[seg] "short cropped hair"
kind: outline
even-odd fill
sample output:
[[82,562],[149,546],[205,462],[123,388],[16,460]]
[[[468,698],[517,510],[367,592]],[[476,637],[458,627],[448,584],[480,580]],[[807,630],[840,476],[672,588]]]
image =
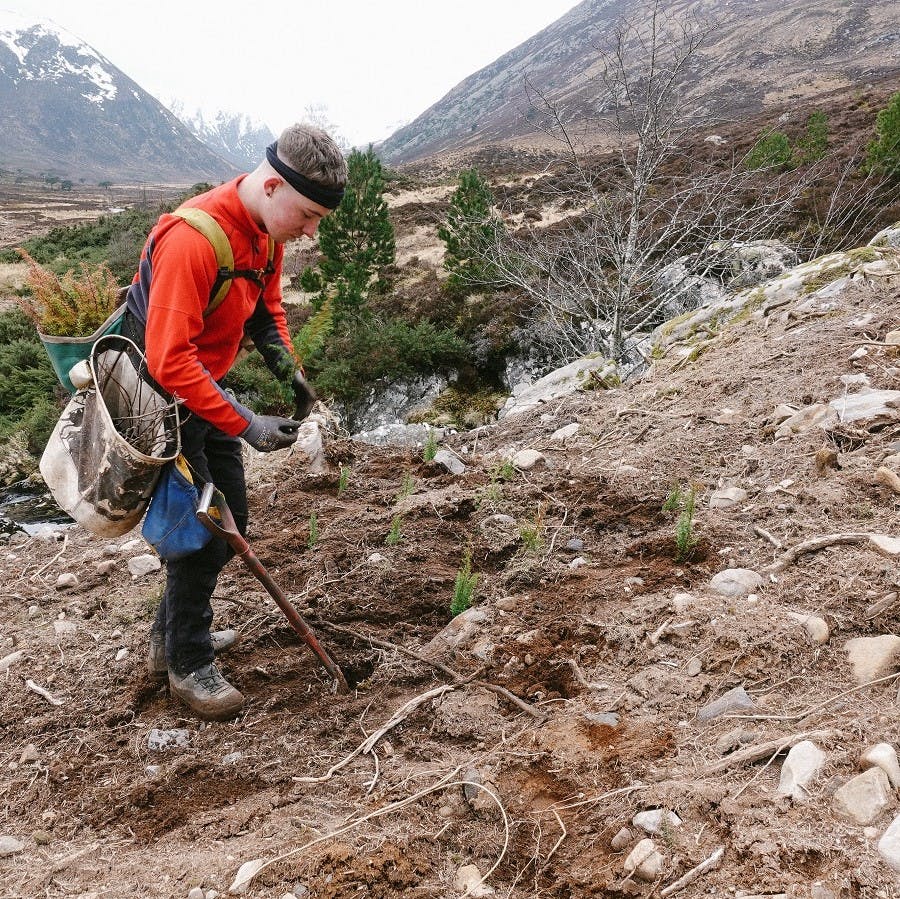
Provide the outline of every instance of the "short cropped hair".
[[347,166],[341,150],[334,141],[325,131],[310,125],[298,123],[287,127],[279,136],[277,147],[278,156],[292,168],[308,178],[325,186],[333,188],[343,188],[347,181]]

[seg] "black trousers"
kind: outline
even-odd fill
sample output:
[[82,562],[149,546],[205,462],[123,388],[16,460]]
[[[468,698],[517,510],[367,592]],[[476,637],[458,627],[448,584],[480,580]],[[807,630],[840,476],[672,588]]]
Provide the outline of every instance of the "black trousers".
[[[210,639],[210,629],[213,618],[211,599],[220,571],[234,553],[224,540],[214,536],[203,549],[181,559],[168,562],[165,590],[152,628],[160,637],[165,636],[167,662],[171,671],[182,677],[213,661],[214,656]],[[247,533],[248,507],[240,439],[226,434],[206,421],[185,411],[186,419],[181,426],[182,453],[189,463],[194,481],[198,489],[211,480],[224,496],[240,533]],[[135,317],[127,312],[122,332],[143,347],[143,329]]]
[[[214,656],[210,639],[210,629],[213,618],[211,599],[220,572],[234,552],[222,538],[213,537],[202,550],[180,559],[168,562],[165,591],[155,618],[154,630],[165,635],[166,655],[170,670],[182,677],[213,661]],[[248,508],[240,439],[226,434],[197,416],[191,416],[181,426],[182,453],[190,464],[195,483],[201,490],[204,483],[212,481],[223,494],[241,534],[247,533]]]

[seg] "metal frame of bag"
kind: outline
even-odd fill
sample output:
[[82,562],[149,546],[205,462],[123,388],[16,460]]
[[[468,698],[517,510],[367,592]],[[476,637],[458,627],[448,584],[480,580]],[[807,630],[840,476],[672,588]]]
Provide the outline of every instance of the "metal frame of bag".
[[141,376],[147,365],[136,343],[120,335],[106,335],[95,342],[88,360],[93,383],[76,391],[56,425],[40,461],[40,472],[59,506],[86,529],[101,536],[112,537],[129,532],[141,519],[165,464],[174,460],[180,452],[179,411],[175,399],[156,390]]

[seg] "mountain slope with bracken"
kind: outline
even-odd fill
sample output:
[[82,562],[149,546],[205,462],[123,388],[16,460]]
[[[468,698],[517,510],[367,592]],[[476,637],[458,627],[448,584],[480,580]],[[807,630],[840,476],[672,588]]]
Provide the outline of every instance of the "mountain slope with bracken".
[[[890,74],[900,69],[900,6],[892,0],[824,0],[816,4],[791,0],[674,0],[663,5],[666,19],[714,26],[696,57],[691,92],[712,99],[718,114],[757,111],[769,104],[797,101]],[[641,22],[648,6],[640,0],[585,0],[560,19],[456,86],[443,98],[383,143],[380,152],[387,161],[398,164],[445,151],[476,148],[491,142],[541,143],[526,91],[526,83],[564,103],[569,111],[589,116],[597,96],[597,78],[601,71],[600,50],[611,47],[617,25],[625,18]],[[636,58],[643,50],[630,48]]]
[[234,166],[205,146],[153,97],[85,43],[49,21],[36,21],[0,10],[0,168],[31,174],[50,174],[69,179],[139,179],[145,181],[174,181],[219,180],[237,172]]

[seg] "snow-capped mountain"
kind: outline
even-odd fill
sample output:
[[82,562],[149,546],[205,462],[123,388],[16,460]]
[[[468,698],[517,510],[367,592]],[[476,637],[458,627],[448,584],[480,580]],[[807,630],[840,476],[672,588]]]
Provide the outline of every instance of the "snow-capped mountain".
[[53,174],[64,178],[185,182],[228,178],[235,172],[234,166],[205,146],[161,104],[86,43],[48,20],[37,20],[0,9],[0,169],[36,174]]
[[220,111],[212,113],[198,109],[189,112],[180,100],[171,100],[165,104],[179,120],[188,127],[195,136],[218,154],[243,170],[252,170],[264,157],[265,149],[275,138],[269,127],[262,122],[254,121],[244,113]]

